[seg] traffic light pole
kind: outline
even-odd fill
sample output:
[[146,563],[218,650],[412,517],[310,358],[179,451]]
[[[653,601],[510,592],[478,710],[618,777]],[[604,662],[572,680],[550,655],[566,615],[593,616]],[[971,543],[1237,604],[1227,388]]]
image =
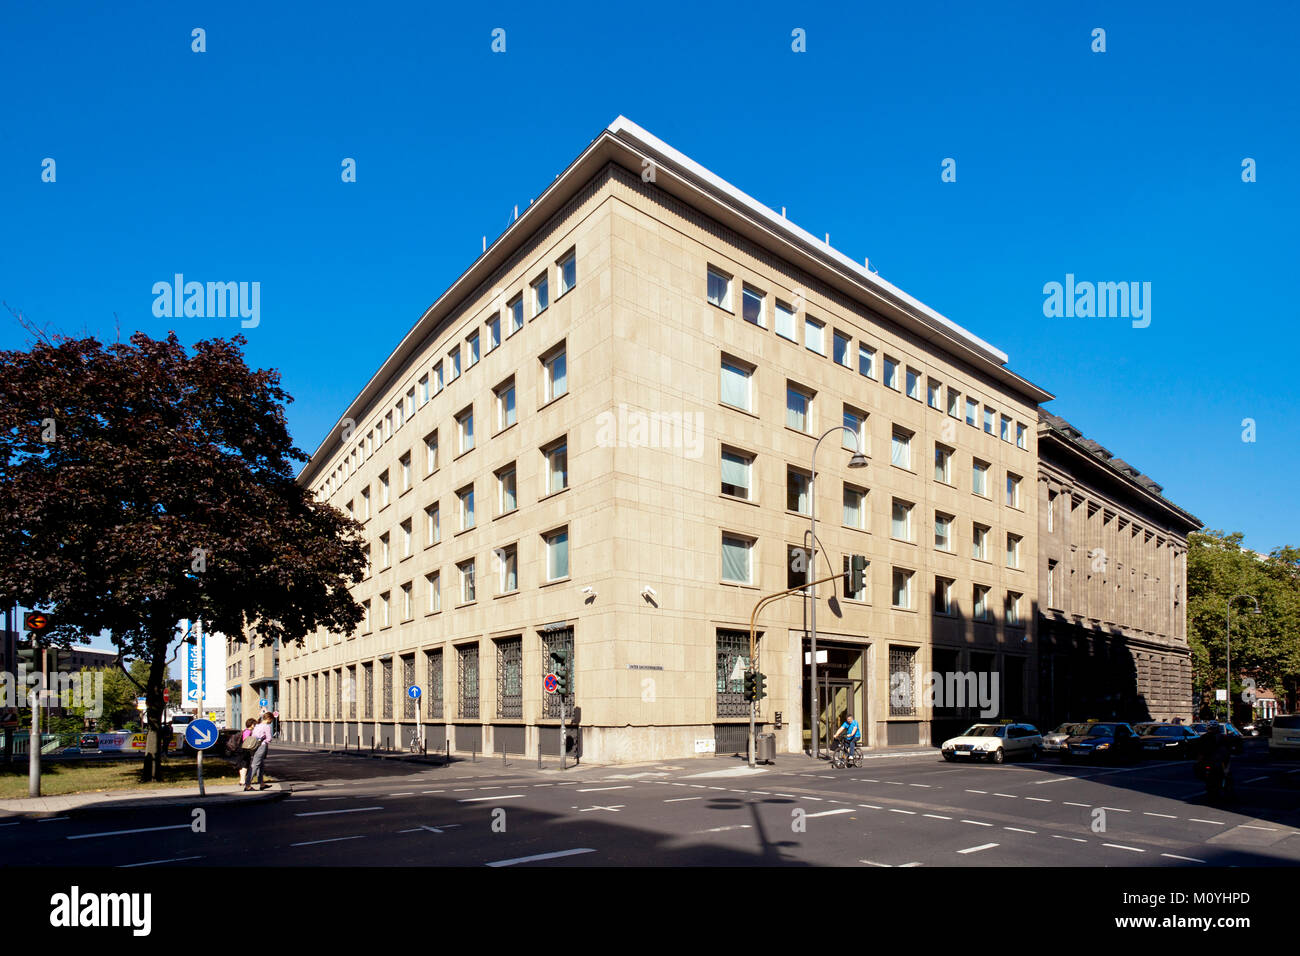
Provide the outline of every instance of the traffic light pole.
[[[749,651],[750,670],[757,673],[756,623],[759,612],[768,604],[794,593],[843,577],[843,574],[833,574],[811,582],[762,597],[757,601],[751,615]],[[748,748],[748,766],[753,769],[756,765],[756,718],[758,701],[756,696],[751,702]],[[816,714],[810,714],[813,724],[815,735],[816,731],[817,718]],[[813,598],[815,605],[815,591]]]

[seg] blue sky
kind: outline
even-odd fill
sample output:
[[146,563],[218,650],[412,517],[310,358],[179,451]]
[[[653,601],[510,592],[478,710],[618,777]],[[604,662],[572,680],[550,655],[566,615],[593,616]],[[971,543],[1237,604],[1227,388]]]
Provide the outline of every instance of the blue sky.
[[[113,338],[115,312],[123,332],[178,333],[184,341],[240,332],[238,319],[155,319],[151,286],[180,272],[195,280],[261,282],[261,324],[245,332],[250,363],[282,370],[294,440],[309,453],[420,314],[506,224],[620,112],[832,244],[1008,353],[1011,368],[1059,396],[1050,408],[1164,485],[1167,495],[1214,528],[1243,531],[1251,548],[1300,543],[1300,525],[1288,479],[1300,470],[1292,386],[1297,310],[1291,291],[1300,210],[1293,40],[1300,18],[1293,5],[1062,3],[926,3],[807,6],[791,3],[490,5],[306,3],[163,3],[9,0],[0,11],[0,53],[6,66],[0,181],[0,299],[59,331]],[[1045,318],[1043,286],[1070,273],[1080,280],[1151,282],[1151,326],[1139,329],[1123,318]],[[24,347],[25,334],[0,314],[0,348]],[[343,158],[357,160],[357,183],[340,181]],[[941,183],[941,161],[956,159],[957,182]],[[1242,183],[1243,158],[1256,160],[1258,182]],[[193,27],[206,30],[206,53],[191,51]],[[506,30],[506,53],[491,52],[493,28]],[[793,29],[806,30],[807,53],[791,51]],[[44,158],[56,160],[56,182],[40,181]],[[1256,442],[1242,442],[1242,419],[1256,420]],[[1092,52],[1094,28],[1106,30],[1106,52]]]

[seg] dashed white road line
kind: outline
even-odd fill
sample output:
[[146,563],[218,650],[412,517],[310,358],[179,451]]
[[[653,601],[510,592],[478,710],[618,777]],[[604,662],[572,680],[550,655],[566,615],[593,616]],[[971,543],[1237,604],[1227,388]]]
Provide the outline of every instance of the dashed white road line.
[[1266,780],[1268,779],[1267,775],[1263,775],[1249,780],[1243,781],[1243,783],[1248,784]]
[[894,808],[890,808],[889,812],[910,815],[917,815],[914,811],[907,810]]
[[993,824],[985,822],[962,819],[961,822],[974,825],[978,825],[992,828]]
[[1088,843],[1086,839],[1061,835],[1057,834],[1052,834],[1053,838],[1074,841],[1072,842]]
[[155,827],[130,829],[119,831],[106,831],[87,834],[81,834],[68,836],[64,839],[75,840],[111,836],[180,829],[191,829],[191,823]]
[[290,847],[308,846],[313,845],[351,840],[364,838],[363,834],[354,836],[342,837],[296,843],[290,844]]
[[41,823],[56,822],[60,821],[64,821],[70,818],[66,816],[62,816],[58,817],[39,819],[34,822]]
[[937,814],[929,813],[924,813],[923,816],[937,819],[946,820],[950,821],[954,818]]
[[1134,852],[1147,852],[1143,849],[1124,845],[1109,843],[1104,843],[1103,846]]
[[1204,863],[1207,861],[1168,853],[1162,853],[1161,856],[1189,862]]
[[321,815],[333,815],[349,813],[383,810],[385,808],[378,806],[353,808],[337,810],[305,812],[295,813],[295,816],[303,817]]
[[[994,843],[987,843],[981,845],[957,851],[958,854],[967,854],[979,852],[991,848],[997,847],[1000,844]],[[967,823],[971,821],[963,821]]]
[[1225,825],[1224,821],[1218,821],[1196,818],[1189,818],[1190,822],[1194,822],[1199,823],[1213,825]]
[[1029,797],[1024,798],[1029,801],[1040,802],[1052,802],[1049,798]]
[[1014,799],[1018,798],[1017,795],[1008,794],[1002,793],[996,793],[992,794],[995,796]]
[[811,814],[806,814],[804,818],[813,818],[853,812],[851,808],[844,808],[842,809],[838,809],[823,811]]
[[[631,789],[632,785],[623,785],[621,786],[617,786],[593,788],[581,788],[576,791],[584,793],[626,789]],[[718,790],[723,788],[714,788]]]
[[203,858],[200,856],[191,856],[187,857],[142,862],[138,863],[119,865],[119,868],[129,868],[177,862],[193,860]]
[[1092,805],[1087,804],[1068,801],[1064,801],[1064,805],[1080,807],[1086,808],[1090,808]]
[[577,848],[568,850],[542,854],[525,857],[486,863],[490,867],[503,867],[518,864],[559,858],[588,853],[597,852],[592,848]]
[[966,789],[966,792],[970,793],[983,794],[987,795],[987,791],[972,789]]
[[1159,813],[1144,811],[1142,815],[1172,819],[1178,819],[1175,815]]
[[703,799],[700,797],[685,797],[681,798],[670,798],[663,801],[664,802],[674,802],[693,801]]
[[472,798],[461,798],[456,802],[463,803],[493,801],[497,801],[510,799],[523,798],[524,794],[515,794],[511,795],[493,795],[484,797]]
[[1026,829],[1019,828],[1008,826],[1004,826],[1003,829],[1010,831],[1031,834],[1036,834],[1037,831]]
[[864,805],[857,805],[861,808],[879,810],[884,808],[874,805],[868,805],[862,804]]
[[714,833],[723,832],[740,829],[749,829],[753,826],[746,824],[742,825],[736,825],[713,828],[697,831],[692,831],[695,833]]
[[1252,829],[1264,831],[1275,832],[1277,828],[1242,824],[1240,828],[1247,829]]
[[1123,812],[1127,813],[1132,812],[1130,809],[1120,808],[1105,806],[1100,807],[1100,809],[1106,810],[1114,812]]

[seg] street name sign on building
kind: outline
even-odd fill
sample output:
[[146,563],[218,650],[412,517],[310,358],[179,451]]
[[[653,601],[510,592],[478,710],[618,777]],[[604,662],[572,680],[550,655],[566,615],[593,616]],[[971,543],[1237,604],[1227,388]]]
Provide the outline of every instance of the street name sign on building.
[[206,719],[197,719],[188,724],[185,731],[185,738],[188,745],[195,750],[205,750],[210,748],[217,742],[218,730],[214,722]]

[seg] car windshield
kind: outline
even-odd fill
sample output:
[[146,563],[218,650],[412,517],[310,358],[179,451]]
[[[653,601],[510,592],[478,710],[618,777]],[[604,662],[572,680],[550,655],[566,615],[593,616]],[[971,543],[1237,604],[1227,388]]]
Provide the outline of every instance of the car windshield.
[[1287,715],[1274,718],[1273,723],[1274,729],[1289,730],[1300,729],[1300,715]]
[[1053,732],[1054,734],[1075,735],[1082,732],[1085,725],[1077,723],[1066,723],[1061,725]]
[[1091,737],[1114,736],[1114,725],[1104,724],[1096,724],[1089,727],[1086,735]]
[[1141,729],[1142,736],[1157,737],[1179,737],[1183,736],[1183,728],[1170,725],[1149,725]]
[[974,725],[965,731],[961,736],[972,737],[1002,737],[1005,733],[1005,728],[1001,726],[987,725]]

